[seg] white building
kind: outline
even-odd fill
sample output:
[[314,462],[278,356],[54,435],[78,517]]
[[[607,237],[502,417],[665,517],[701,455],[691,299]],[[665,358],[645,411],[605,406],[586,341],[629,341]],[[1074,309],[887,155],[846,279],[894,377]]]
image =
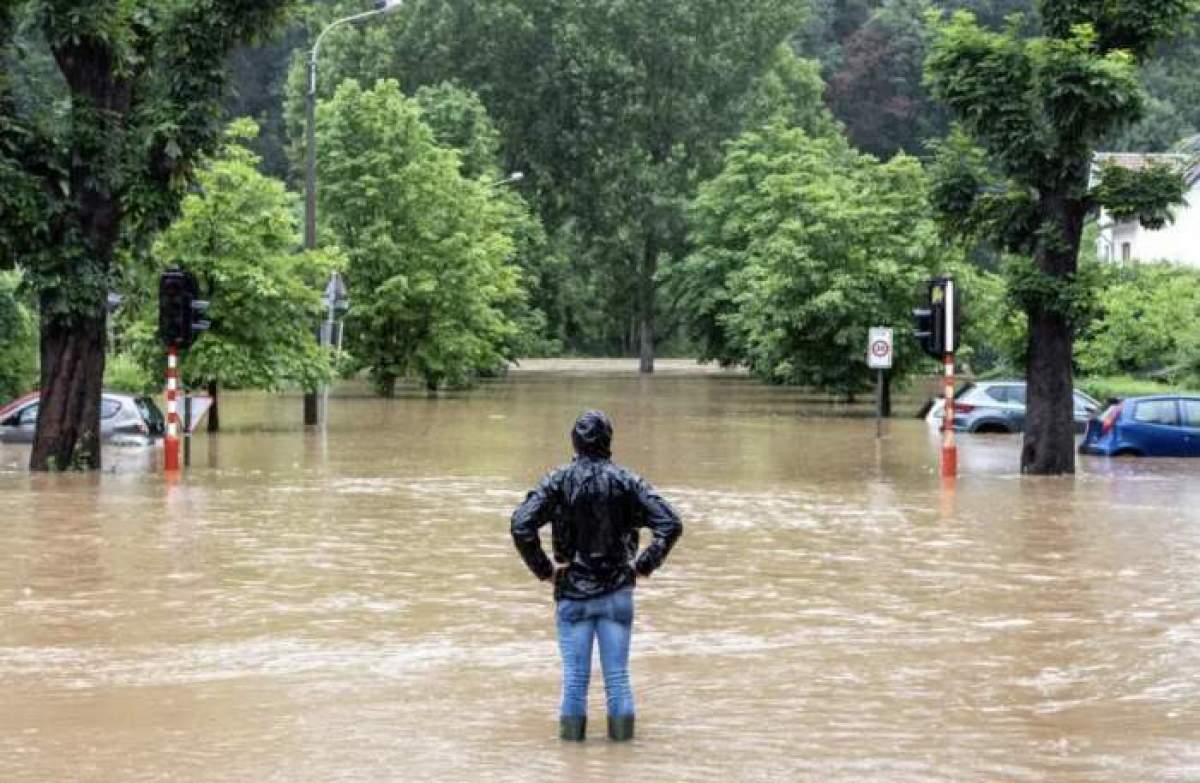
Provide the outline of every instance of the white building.
[[1163,164],[1187,168],[1187,205],[1173,209],[1174,222],[1158,230],[1144,229],[1136,219],[1117,221],[1106,211],[1101,212],[1099,223],[1098,255],[1103,260],[1114,261],[1123,265],[1143,262],[1168,261],[1183,265],[1200,268],[1200,166],[1191,165],[1195,159],[1185,155],[1168,154],[1102,153],[1096,156],[1097,165],[1109,163],[1135,170]]

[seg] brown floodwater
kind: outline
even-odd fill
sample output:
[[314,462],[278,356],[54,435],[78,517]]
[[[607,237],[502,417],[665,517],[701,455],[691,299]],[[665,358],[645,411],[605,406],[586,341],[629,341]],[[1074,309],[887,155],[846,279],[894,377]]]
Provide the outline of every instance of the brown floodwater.
[[[227,432],[196,440],[193,469],[173,485],[152,471],[154,449],[111,448],[102,476],[29,476],[23,447],[0,446],[0,781],[792,781],[1153,781],[1200,780],[1200,462],[1084,460],[1075,480],[1020,478],[1016,437],[963,438],[960,480],[949,490],[937,479],[937,437],[921,420],[893,419],[879,442],[863,409],[830,406],[735,375],[666,363],[654,378],[639,378],[626,363],[542,362],[465,394],[379,400],[352,388],[333,397],[326,431],[302,432],[298,398],[231,394],[222,413]],[[597,673],[591,696],[592,736],[580,746],[556,740],[559,667],[548,592],[525,571],[508,538],[508,514],[543,471],[569,458],[567,431],[578,411],[605,408],[616,422],[616,458],[653,481],[682,513],[686,533],[665,569],[638,586],[632,669],[639,714],[637,741],[616,746],[603,739],[603,695]]]

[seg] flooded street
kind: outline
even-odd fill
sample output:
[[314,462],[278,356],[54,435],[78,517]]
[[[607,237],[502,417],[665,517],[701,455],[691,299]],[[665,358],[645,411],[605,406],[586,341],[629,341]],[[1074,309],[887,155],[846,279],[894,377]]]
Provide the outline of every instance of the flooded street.
[[[1084,460],[1075,480],[1023,479],[1017,475],[1019,438],[964,438],[957,487],[945,492],[937,475],[937,435],[916,419],[895,419],[877,443],[874,420],[812,403],[793,390],[764,387],[740,376],[667,363],[654,378],[639,378],[630,363],[540,362],[470,393],[384,401],[351,391],[334,398],[326,433],[301,431],[299,398],[230,395],[220,437],[196,439],[192,469],[173,487],[151,469],[154,451],[109,448],[104,476],[29,476],[22,447],[0,446],[0,776],[3,781],[791,781],[1160,781],[1200,779],[1200,462]],[[647,477],[681,511],[686,531],[665,569],[639,584],[632,661],[640,737],[627,746],[603,739],[603,687],[593,676],[589,742],[573,746],[556,740],[560,673],[549,590],[529,575],[508,538],[508,515],[542,473],[570,457],[567,433],[578,411],[601,407],[615,420],[614,458]]]

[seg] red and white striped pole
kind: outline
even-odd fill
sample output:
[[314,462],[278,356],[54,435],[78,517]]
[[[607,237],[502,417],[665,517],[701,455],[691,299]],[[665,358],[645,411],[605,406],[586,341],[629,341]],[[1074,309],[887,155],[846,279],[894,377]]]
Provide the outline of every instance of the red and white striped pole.
[[942,332],[944,336],[944,406],[941,472],[943,478],[955,478],[957,474],[957,451],[954,424],[954,407],[955,368],[954,355],[955,338],[954,329],[955,319],[954,315],[955,301],[953,280],[947,279],[944,284],[943,310],[945,322]]
[[177,402],[178,382],[178,349],[174,346],[168,346],[166,378],[166,432],[164,440],[164,468],[166,472],[176,472],[180,470],[180,440],[178,406]]

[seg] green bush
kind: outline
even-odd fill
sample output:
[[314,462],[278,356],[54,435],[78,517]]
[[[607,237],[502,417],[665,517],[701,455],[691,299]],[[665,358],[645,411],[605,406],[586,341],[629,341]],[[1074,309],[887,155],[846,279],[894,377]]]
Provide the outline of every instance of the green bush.
[[1139,378],[1127,375],[1112,376],[1078,377],[1075,381],[1075,386],[1101,402],[1112,398],[1123,398],[1169,393],[1180,391],[1180,388],[1149,379]]
[[30,309],[22,300],[18,292],[20,277],[17,272],[0,273],[0,403],[35,388],[38,383],[38,350],[36,321]]
[[1081,373],[1091,376],[1151,376],[1179,383],[1200,372],[1200,341],[1195,336],[1200,327],[1200,272],[1163,263],[1110,271],[1110,279],[1098,295],[1098,317],[1082,330],[1076,343],[1076,361]]
[[106,389],[141,394],[147,394],[155,392],[160,384],[158,380],[130,354],[117,354],[108,356],[106,360],[104,385]]

